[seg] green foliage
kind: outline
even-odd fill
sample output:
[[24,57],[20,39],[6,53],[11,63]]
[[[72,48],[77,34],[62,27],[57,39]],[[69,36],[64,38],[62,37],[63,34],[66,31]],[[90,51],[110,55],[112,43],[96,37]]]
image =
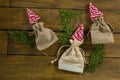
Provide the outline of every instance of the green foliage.
[[88,65],[87,70],[87,71],[92,72],[94,72],[97,67],[100,67],[98,66],[102,63],[104,56],[103,46],[105,45],[101,44],[97,44],[93,50],[92,50],[91,54],[90,58],[91,56],[90,61]]
[[21,31],[9,31],[9,34],[10,38],[17,42],[27,45],[32,46],[36,45],[35,44],[35,39],[34,35],[30,35],[26,32],[28,31],[23,30]]
[[59,39],[61,42],[61,44],[69,44],[69,40],[71,36],[74,31],[74,27],[73,29],[74,24],[77,20],[80,13],[81,12],[75,12],[71,10],[61,10],[59,11],[61,18],[61,26],[62,24],[60,31],[61,29],[62,33],[59,37]]

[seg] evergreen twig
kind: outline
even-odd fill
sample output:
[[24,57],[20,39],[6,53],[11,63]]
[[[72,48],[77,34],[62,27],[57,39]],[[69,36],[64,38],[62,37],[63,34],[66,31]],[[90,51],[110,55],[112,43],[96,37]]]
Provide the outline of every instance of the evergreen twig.
[[27,31],[23,30],[21,31],[9,31],[9,34],[10,38],[17,42],[30,46],[34,46],[35,44],[35,39],[34,35],[29,35],[29,33]]
[[69,44],[69,41],[70,37],[74,31],[74,27],[72,26],[74,26],[74,22],[76,22],[80,13],[81,12],[76,12],[78,13],[71,11],[73,10],[59,10],[59,11],[61,18],[61,26],[62,24],[61,28],[62,34],[59,36],[58,36],[61,43],[62,44]]
[[92,72],[94,72],[95,71],[97,67],[100,67],[98,66],[102,63],[105,53],[104,55],[104,50],[103,49],[104,45],[102,44],[96,44],[95,48],[92,50],[90,58],[90,61],[87,68],[87,71]]

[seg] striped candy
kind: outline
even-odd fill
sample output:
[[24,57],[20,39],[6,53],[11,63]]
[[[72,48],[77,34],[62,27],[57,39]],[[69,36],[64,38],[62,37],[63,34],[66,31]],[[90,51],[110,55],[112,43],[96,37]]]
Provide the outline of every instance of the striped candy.
[[82,41],[83,39],[83,24],[81,24],[76,30],[72,36],[71,38],[74,40],[75,39],[79,41]]
[[32,24],[37,22],[37,21],[41,18],[31,10],[28,8],[27,7],[27,12],[29,20],[29,23]]
[[103,15],[103,13],[96,8],[96,7],[91,4],[93,3],[89,3],[90,15],[91,20],[93,21],[94,19]]

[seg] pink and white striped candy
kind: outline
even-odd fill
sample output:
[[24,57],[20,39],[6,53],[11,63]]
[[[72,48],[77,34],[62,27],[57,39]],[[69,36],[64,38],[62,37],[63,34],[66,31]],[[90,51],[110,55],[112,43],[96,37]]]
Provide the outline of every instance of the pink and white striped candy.
[[97,18],[103,15],[103,13],[97,9],[94,5],[91,4],[93,3],[89,3],[89,5],[90,17],[92,21],[96,18]]
[[76,30],[72,36],[70,37],[74,40],[75,39],[79,41],[82,41],[83,39],[83,24],[81,24]]
[[37,22],[40,18],[40,16],[39,16],[33,12],[33,11],[28,8],[27,7],[27,12],[29,20],[29,23],[32,24]]

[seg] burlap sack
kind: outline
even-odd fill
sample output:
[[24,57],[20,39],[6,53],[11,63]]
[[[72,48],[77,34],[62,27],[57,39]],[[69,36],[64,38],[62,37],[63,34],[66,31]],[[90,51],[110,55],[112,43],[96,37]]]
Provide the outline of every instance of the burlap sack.
[[[71,44],[73,45],[69,46],[71,47],[67,49],[60,58],[58,62],[58,69],[60,69],[74,72],[79,73],[83,73],[85,61],[84,53],[83,49],[79,48],[78,43],[77,45],[76,41],[73,41]],[[59,54],[61,53],[59,53],[62,48],[63,47],[59,48],[58,53]]]
[[95,19],[92,25],[91,24],[91,29],[90,30],[91,34],[92,44],[99,44],[112,43],[114,42],[114,39],[111,26],[105,23],[104,19],[102,18],[104,17],[100,17],[100,18]]
[[54,32],[51,30],[47,28],[44,28],[44,23],[43,22],[39,22],[38,25],[38,27],[36,24],[32,26],[33,29],[35,34],[35,38],[37,49],[40,50],[40,51],[49,47],[57,41],[58,39]]

